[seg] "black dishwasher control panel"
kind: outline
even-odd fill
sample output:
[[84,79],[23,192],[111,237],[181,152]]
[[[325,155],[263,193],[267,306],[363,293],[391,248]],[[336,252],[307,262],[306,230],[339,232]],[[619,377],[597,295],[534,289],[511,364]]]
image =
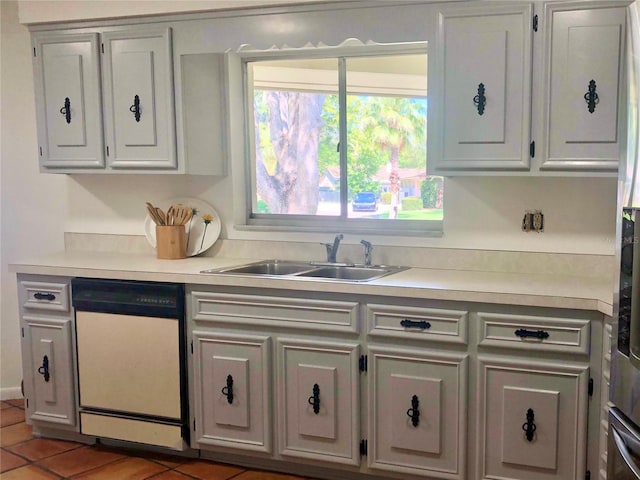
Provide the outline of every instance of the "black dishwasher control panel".
[[185,290],[184,284],[103,279],[73,278],[71,283],[72,289],[72,302],[76,311],[88,311],[104,313],[120,314],[182,319],[184,315]]

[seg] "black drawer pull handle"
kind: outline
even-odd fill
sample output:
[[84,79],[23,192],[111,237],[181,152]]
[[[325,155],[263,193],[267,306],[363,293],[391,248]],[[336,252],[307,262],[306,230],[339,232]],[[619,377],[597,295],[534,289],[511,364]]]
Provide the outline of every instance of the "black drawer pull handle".
[[411,419],[412,424],[414,427],[418,427],[419,423],[420,412],[419,407],[419,400],[417,396],[413,394],[411,402],[411,408],[407,410],[407,414]]
[[226,381],[226,386],[222,388],[221,393],[227,397],[227,402],[232,405],[234,397],[233,388],[233,379],[232,375],[228,375]]
[[320,396],[319,398],[320,391],[319,386],[316,382],[313,387],[313,395],[308,398],[308,403],[313,406],[313,410],[316,415],[319,414],[320,408]]
[[535,331],[523,329],[515,330],[514,334],[519,337],[524,338],[530,337],[537,338],[541,340],[545,339],[549,337],[549,333],[543,330],[539,330]]
[[38,300],[45,300],[52,301],[56,299],[55,295],[51,293],[44,293],[38,292],[34,294],[34,298]]
[[596,106],[599,102],[599,98],[596,89],[596,82],[592,79],[589,83],[588,88],[588,92],[584,94],[584,99],[588,106],[588,110],[591,114],[595,112]]
[[66,97],[64,102],[64,106],[60,109],[60,113],[65,116],[66,123],[70,124],[71,122],[71,114],[70,101],[69,97]]
[[45,382],[49,382],[50,378],[49,365],[49,360],[47,355],[44,355],[43,358],[42,364],[38,369],[38,373],[42,375],[43,375]]
[[480,83],[478,86],[477,95],[473,99],[474,104],[477,108],[478,114],[482,116],[484,112],[486,104],[485,87],[483,83]]
[[531,442],[533,441],[535,430],[536,432],[536,426],[534,422],[534,411],[529,407],[526,414],[526,422],[522,426],[522,430],[525,431],[525,436],[528,441]]
[[138,122],[139,122],[141,117],[140,100],[139,96],[135,94],[134,98],[134,102],[132,106],[130,106],[130,112],[134,113],[134,117],[137,123]]
[[402,327],[409,328],[413,328],[428,329],[432,326],[429,322],[422,320],[424,321],[416,321],[407,319],[403,319],[400,323]]

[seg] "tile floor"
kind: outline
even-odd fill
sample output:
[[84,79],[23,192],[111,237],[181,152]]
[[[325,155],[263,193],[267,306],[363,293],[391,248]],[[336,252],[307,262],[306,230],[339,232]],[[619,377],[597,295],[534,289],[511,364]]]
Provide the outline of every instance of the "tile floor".
[[193,480],[306,480],[301,477],[290,475],[246,469],[197,459],[188,459],[166,455],[126,451],[102,446],[89,446],[73,442],[33,438],[30,426],[26,424],[23,400],[1,401],[0,420],[0,480],[58,480],[62,479],[85,480]]

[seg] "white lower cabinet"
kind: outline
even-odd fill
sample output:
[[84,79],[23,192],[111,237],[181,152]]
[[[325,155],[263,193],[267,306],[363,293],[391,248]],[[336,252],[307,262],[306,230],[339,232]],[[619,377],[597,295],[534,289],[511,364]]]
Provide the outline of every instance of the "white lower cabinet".
[[195,426],[195,440],[199,448],[205,449],[211,446],[223,446],[270,453],[272,449],[271,442],[270,400],[271,396],[270,381],[270,349],[271,339],[267,336],[213,333],[206,331],[193,331],[194,356]]
[[480,409],[478,417],[479,447],[479,479],[547,480],[564,480],[585,478],[587,441],[587,423],[589,368],[581,365],[541,363],[480,357],[478,375],[480,398]]
[[326,342],[280,338],[277,343],[277,357],[278,365],[276,381],[277,387],[279,453],[284,456],[297,457],[350,465],[360,465],[360,397],[358,361],[360,356],[358,343]]
[[466,404],[467,356],[434,353],[430,350],[406,350],[369,347],[369,367],[368,406],[369,414],[368,467],[376,469],[437,478],[465,479],[466,433]]

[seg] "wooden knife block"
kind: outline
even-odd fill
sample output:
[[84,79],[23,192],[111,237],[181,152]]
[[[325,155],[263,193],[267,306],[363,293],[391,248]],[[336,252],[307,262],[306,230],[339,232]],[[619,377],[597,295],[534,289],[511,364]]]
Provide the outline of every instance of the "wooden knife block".
[[170,225],[166,226],[156,225],[156,241],[157,259],[179,259],[186,258],[186,231],[184,225]]

